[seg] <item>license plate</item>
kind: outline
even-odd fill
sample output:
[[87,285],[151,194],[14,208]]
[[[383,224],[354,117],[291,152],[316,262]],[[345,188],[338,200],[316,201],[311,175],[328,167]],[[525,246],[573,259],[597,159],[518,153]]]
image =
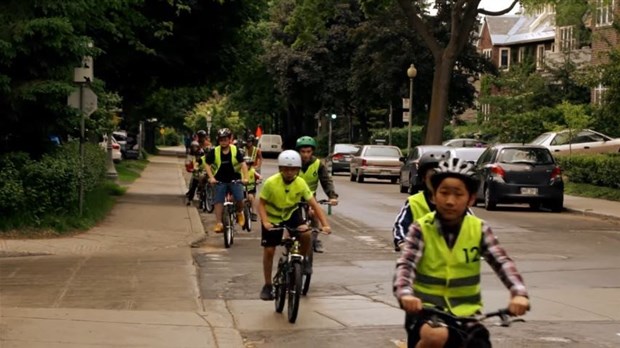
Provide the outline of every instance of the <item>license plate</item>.
[[381,171],[380,174],[383,175],[390,175],[390,171]]
[[275,145],[271,145],[271,148],[276,148],[279,146]]
[[521,194],[526,195],[537,195],[538,193],[538,188],[521,188]]

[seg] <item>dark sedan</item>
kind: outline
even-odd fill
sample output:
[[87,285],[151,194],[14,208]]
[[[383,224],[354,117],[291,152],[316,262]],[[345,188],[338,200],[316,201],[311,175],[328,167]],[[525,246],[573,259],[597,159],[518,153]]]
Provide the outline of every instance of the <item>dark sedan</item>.
[[499,144],[488,148],[480,157],[476,164],[477,175],[481,182],[478,194],[478,199],[483,201],[486,210],[494,210],[497,204],[506,203],[528,203],[532,209],[538,209],[543,205],[558,213],[563,209],[563,198],[564,184],[562,180],[561,169],[556,163],[550,151],[545,146],[529,145]]
[[400,193],[414,193],[422,189],[422,183],[417,180],[417,174],[418,162],[421,156],[428,153],[438,155],[443,154],[453,148],[445,146],[433,145],[421,145],[413,148],[410,154],[406,157],[401,158],[402,165],[400,171]]
[[339,172],[350,172],[350,164],[351,160],[356,152],[361,148],[361,145],[349,144],[335,144],[333,153],[329,154],[326,158],[326,163],[329,169],[331,165],[331,173],[332,175]]

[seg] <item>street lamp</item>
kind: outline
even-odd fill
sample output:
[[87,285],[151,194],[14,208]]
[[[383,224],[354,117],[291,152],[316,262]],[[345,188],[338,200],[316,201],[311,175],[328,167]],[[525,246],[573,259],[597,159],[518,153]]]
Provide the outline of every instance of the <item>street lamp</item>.
[[411,132],[413,113],[413,79],[417,76],[417,71],[413,63],[407,70],[407,75],[410,81],[409,88],[409,108],[408,131],[408,140],[407,145],[408,155],[411,151]]

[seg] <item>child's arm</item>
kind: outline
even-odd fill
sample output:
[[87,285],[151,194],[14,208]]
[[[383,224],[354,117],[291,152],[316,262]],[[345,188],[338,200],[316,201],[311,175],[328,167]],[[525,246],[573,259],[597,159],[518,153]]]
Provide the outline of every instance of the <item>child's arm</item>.
[[528,295],[522,276],[518,271],[514,262],[507,254],[504,248],[499,243],[496,237],[493,233],[489,225],[483,222],[482,229],[483,235],[481,243],[481,254],[498,276],[503,283],[510,291],[512,297],[519,296],[527,297]]
[[420,228],[417,223],[413,223],[410,227],[404,242],[401,256],[397,259],[396,269],[394,277],[393,289],[395,297],[396,297],[400,300],[402,296],[414,294],[412,288],[415,278],[416,267],[423,255],[424,242]]

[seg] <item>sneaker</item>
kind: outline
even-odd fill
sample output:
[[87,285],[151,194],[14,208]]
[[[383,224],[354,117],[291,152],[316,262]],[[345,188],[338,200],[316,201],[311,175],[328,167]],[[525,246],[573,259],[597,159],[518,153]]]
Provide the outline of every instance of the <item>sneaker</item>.
[[251,213],[251,221],[255,222],[259,220],[258,219],[257,214],[253,213]]
[[324,251],[324,249],[322,243],[319,239],[315,239],[313,242],[313,248],[314,252],[319,253],[323,253]]
[[244,226],[245,224],[245,217],[242,211],[237,214],[237,221],[240,226]]
[[265,301],[270,301],[274,299],[273,290],[273,286],[270,284],[265,284],[262,289],[260,293],[260,298]]
[[214,228],[214,232],[217,233],[222,233],[224,228],[223,224],[221,223],[217,223]]

